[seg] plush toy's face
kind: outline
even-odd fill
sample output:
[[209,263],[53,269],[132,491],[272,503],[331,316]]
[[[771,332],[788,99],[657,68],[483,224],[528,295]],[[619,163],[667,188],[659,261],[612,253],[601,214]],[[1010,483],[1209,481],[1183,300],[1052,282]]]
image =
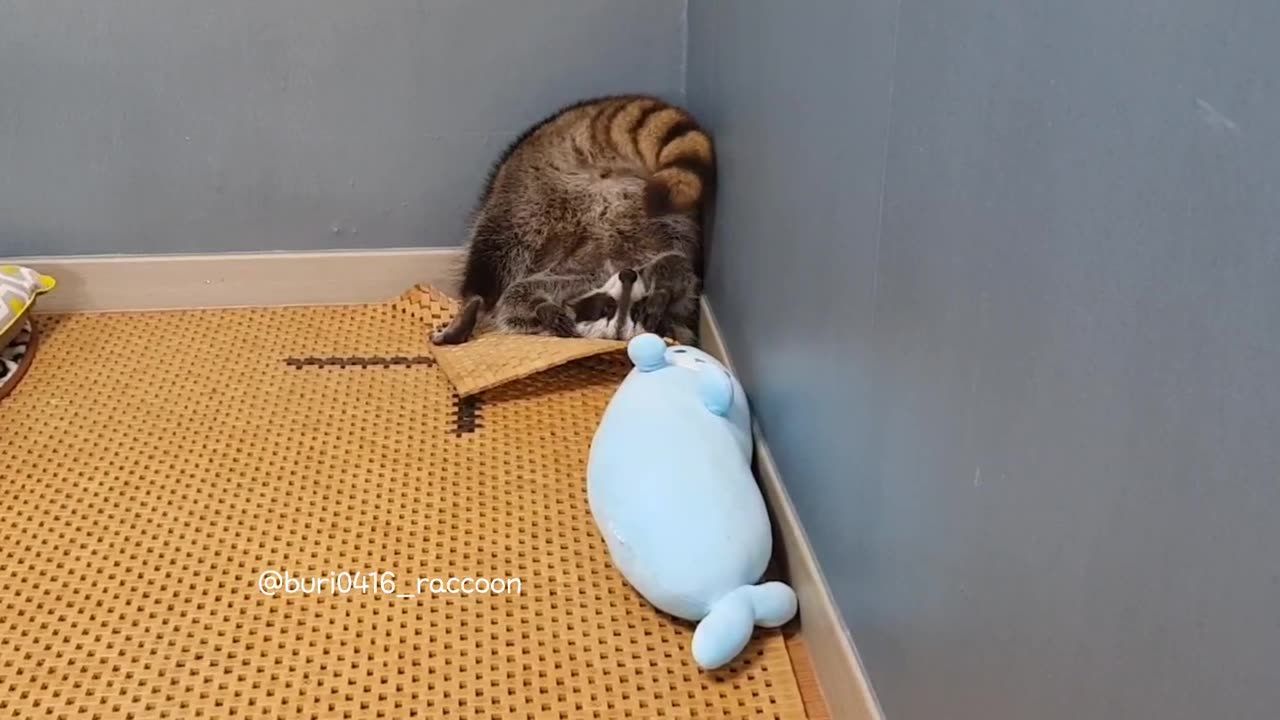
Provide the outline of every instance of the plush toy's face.
[[727,368],[712,356],[705,352],[698,349],[686,346],[677,346],[667,350],[665,354],[668,364],[692,370],[701,370],[705,366],[709,366],[727,373]]
[[664,392],[695,393],[704,408],[712,414],[728,420],[744,453],[749,455],[752,447],[750,422],[750,410],[744,390],[725,365],[704,351],[692,347],[679,345],[668,347],[663,339],[653,334],[641,334],[628,343],[628,354],[639,374],[653,374],[655,386],[648,386],[652,390],[660,386]]
[[690,370],[700,371],[705,368],[718,370],[723,373],[729,374],[728,369],[711,355],[697,348],[681,345],[669,347],[660,337],[649,333],[644,333],[632,339],[628,346],[628,355],[637,368],[648,373],[670,365]]
[[[645,334],[632,339],[628,346],[628,353],[636,367],[641,373],[675,372],[675,376],[668,381],[674,383],[673,387],[682,385],[686,382],[698,393],[707,409],[718,415],[726,415],[734,403],[735,396],[745,399],[739,385],[725,366],[705,352],[692,347],[680,345],[668,348],[662,339],[652,334]],[[686,378],[678,381],[675,377]]]

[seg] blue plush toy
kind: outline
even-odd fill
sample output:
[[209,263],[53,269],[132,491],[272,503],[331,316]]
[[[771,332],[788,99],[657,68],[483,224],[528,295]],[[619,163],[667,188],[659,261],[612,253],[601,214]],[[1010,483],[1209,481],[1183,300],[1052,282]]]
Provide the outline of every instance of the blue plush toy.
[[631,339],[627,349],[634,366],[607,407],[591,447],[587,480],[590,507],[616,565],[631,585],[659,610],[697,623],[691,653],[700,667],[713,670],[732,661],[748,644],[755,626],[778,627],[793,618],[798,605],[792,588],[780,582],[759,583],[772,553],[771,528],[766,508],[751,469],[750,409],[743,388],[721,363],[699,349],[683,346],[668,347],[659,336],[648,334]]

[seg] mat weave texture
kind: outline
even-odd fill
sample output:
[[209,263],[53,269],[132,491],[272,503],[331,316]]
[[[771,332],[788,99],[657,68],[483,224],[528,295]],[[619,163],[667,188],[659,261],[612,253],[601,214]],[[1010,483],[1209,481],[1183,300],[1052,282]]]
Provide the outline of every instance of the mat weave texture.
[[[605,354],[625,354],[626,342],[588,338],[564,338],[545,336],[490,334],[478,336],[465,343],[449,346],[431,346],[432,353],[457,394],[466,397],[584,358]],[[457,302],[446,295],[429,287],[416,287],[394,303],[398,310],[411,316],[428,320],[432,330],[445,326],[458,308]]]
[[[690,626],[659,614],[628,587],[614,570],[588,511],[583,474],[590,438],[626,366],[600,357],[549,369],[470,398],[459,398],[426,347],[426,321],[392,303],[378,306],[41,317],[42,349],[25,380],[0,408],[0,718],[426,718],[803,718],[801,699],[780,632],[760,632],[738,663],[717,673],[700,673],[689,658]],[[257,586],[266,569],[311,579],[341,572],[394,574],[393,595],[370,588],[268,597]],[[519,594],[416,594],[418,577],[520,580]]]

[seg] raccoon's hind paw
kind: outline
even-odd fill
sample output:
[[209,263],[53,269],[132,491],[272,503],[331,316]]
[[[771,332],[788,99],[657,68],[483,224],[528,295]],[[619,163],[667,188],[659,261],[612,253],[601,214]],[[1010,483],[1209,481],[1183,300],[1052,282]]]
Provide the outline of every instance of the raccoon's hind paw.
[[447,328],[430,335],[430,340],[433,345],[453,345],[465,343],[469,338],[469,336],[455,332],[451,332],[452,328]]
[[436,345],[451,345],[460,344],[469,340],[475,329],[482,303],[481,298],[472,296],[447,326],[431,335],[431,342]]

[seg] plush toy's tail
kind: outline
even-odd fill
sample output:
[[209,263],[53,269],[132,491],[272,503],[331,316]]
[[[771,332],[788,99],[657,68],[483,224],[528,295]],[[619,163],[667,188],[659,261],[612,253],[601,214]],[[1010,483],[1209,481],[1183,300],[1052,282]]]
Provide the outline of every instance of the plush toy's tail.
[[692,653],[697,664],[704,669],[711,670],[727,664],[739,655],[750,640],[754,627],[778,627],[789,621],[797,612],[797,601],[794,591],[786,584],[779,582],[770,582],[759,585],[742,586],[732,591],[713,604],[708,614],[698,623],[693,636]]

